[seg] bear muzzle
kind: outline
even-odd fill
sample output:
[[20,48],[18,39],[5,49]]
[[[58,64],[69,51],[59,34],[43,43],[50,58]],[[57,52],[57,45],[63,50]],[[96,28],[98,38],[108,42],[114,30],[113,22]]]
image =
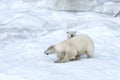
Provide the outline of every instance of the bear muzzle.
[[47,55],[48,55],[50,54],[45,51],[44,53]]

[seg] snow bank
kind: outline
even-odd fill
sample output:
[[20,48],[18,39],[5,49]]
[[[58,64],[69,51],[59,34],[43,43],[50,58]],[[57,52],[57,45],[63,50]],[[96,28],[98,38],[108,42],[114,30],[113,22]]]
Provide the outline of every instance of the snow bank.
[[[120,19],[101,14],[96,13],[84,12],[73,13],[67,12],[62,12],[50,10],[46,10],[42,9],[40,11],[38,10],[25,10],[17,9],[19,10],[11,9],[0,9],[0,64],[0,76],[1,80],[55,80],[74,80],[72,79],[79,80],[111,80],[115,80],[113,79],[119,80],[120,76],[120,55],[119,57],[120,48],[119,43],[120,45]],[[83,34],[81,33],[87,34],[91,37],[95,45],[95,49],[94,58],[90,59],[86,59],[83,55],[81,60],[60,64],[58,64],[52,63],[57,59],[56,55],[52,55],[48,56],[43,53],[45,49],[49,46],[60,42],[66,39],[66,31],[68,31],[69,30],[76,30],[78,35],[79,34]]]
[[[48,8],[57,10],[61,10],[74,11],[90,11],[94,9],[94,6],[95,8],[98,4],[99,3],[95,0],[51,0],[49,1],[48,2]],[[51,5],[51,3],[52,3],[52,4]],[[88,3],[89,3],[89,4],[88,5]]]
[[0,7],[1,9],[5,8],[9,8],[12,9],[10,8],[15,9],[19,9],[17,8],[22,9],[32,9],[43,8],[45,6],[45,2],[47,1],[41,0],[8,0],[10,1],[6,0],[1,0],[0,3]]
[[100,12],[104,13],[113,14],[119,11],[120,11],[120,3],[108,2],[105,3],[101,6],[95,7],[97,8],[93,10],[96,12]]
[[[0,0],[0,80],[74,80],[110,80],[119,80],[120,78],[120,53],[119,55],[120,49],[120,18],[117,18],[102,14],[90,12],[77,12],[79,13],[67,12],[58,11],[43,9],[46,5],[44,5],[48,2],[45,0]],[[80,60],[75,61],[66,63],[58,64],[52,63],[57,59],[56,55],[50,55],[48,56],[43,53],[45,49],[51,45],[58,43],[66,39],[67,38],[66,33],[66,31],[75,31],[73,30],[77,31],[77,34],[83,34],[81,33],[87,34],[91,37],[95,45],[95,49],[94,58],[90,59],[85,59],[86,56],[82,56]],[[64,7],[61,8],[64,9],[74,9],[79,6],[78,5],[74,8],[73,6],[69,6],[66,2],[63,2],[63,0],[59,0],[58,2],[54,3],[50,0],[50,3],[46,6],[49,6],[55,8],[55,7],[49,5],[53,5],[57,3],[58,4],[56,8],[60,10],[62,3],[65,3]],[[111,4],[113,6],[117,5],[116,11],[119,7],[119,3],[106,3],[105,6],[109,6],[104,11],[104,12],[109,13],[115,12],[113,8],[112,10]],[[69,4],[72,5],[79,4],[77,1],[73,2],[74,4],[71,3],[74,0],[69,0],[70,2]],[[92,9],[88,9],[87,8],[89,5],[85,7],[87,11]],[[101,9],[97,11],[102,11]],[[107,1],[105,0],[102,2]]]
[[120,1],[118,0],[8,0],[10,1],[6,0],[0,0],[0,9],[19,9],[30,10],[37,9],[37,10],[39,9],[40,10],[44,8],[47,9],[57,10],[70,11],[89,11],[98,12],[112,14],[118,12],[120,7]]

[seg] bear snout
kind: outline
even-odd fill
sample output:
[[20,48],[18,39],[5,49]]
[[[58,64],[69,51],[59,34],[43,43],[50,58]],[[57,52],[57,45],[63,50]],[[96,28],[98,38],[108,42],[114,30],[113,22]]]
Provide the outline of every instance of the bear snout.
[[46,53],[46,55],[49,55],[49,53]]
[[50,54],[45,51],[44,53],[47,55],[48,55]]

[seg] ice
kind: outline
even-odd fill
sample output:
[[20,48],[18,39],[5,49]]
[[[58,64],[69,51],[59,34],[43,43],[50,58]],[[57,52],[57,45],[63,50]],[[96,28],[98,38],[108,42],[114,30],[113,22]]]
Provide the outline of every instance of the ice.
[[[47,1],[48,6],[47,7],[51,9],[58,10],[62,10],[75,11],[91,11],[91,10],[95,8],[93,7],[95,7],[98,5],[98,1],[96,0],[51,0]],[[88,3],[89,3],[89,4],[88,5]]]
[[38,9],[36,10],[47,9],[57,10],[62,11],[60,10],[65,11],[83,11],[81,12],[87,11],[91,11],[98,12],[102,13],[113,14],[119,11],[120,5],[120,1],[118,0],[8,0],[10,1],[6,0],[0,0],[0,9],[14,9],[18,10],[16,9],[23,10],[31,10]]
[[116,3],[114,2],[107,2],[105,3],[101,6],[96,7],[94,10],[96,12],[100,12],[104,13],[113,14],[119,11],[120,11],[119,8],[120,10],[120,2]]

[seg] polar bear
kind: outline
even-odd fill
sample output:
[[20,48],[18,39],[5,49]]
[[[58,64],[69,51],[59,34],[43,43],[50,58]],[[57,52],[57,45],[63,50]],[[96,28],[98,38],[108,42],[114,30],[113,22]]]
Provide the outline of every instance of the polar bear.
[[77,35],[75,34],[78,32],[74,31],[67,31],[67,38],[69,39]]
[[80,34],[82,35],[79,35],[69,39],[67,39],[62,42],[51,46],[46,50],[45,51],[44,53],[48,55],[49,54],[56,53],[58,58],[59,59],[54,62],[56,63],[62,63],[67,62],[71,60],[76,60],[80,59],[80,56],[84,54],[86,54],[88,58],[89,58],[93,57],[94,47],[94,45],[91,39],[88,35],[84,34]]

